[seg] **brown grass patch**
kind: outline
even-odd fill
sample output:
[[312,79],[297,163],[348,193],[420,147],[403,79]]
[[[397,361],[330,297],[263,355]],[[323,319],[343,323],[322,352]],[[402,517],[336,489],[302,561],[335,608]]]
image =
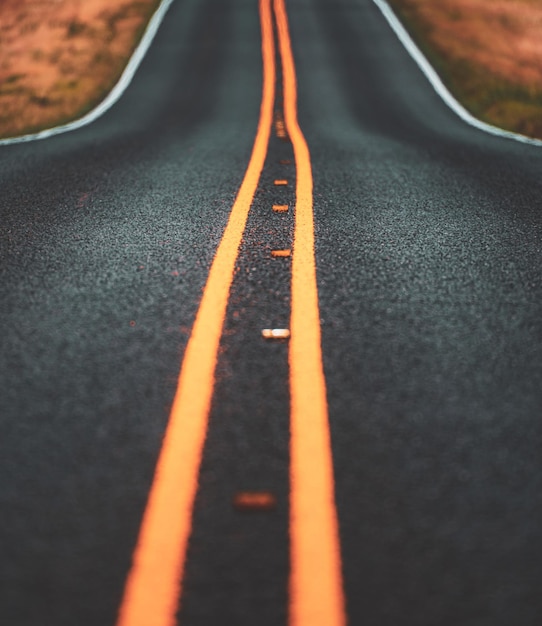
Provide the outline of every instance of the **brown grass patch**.
[[487,122],[510,130],[542,139],[542,5],[539,0],[389,0],[392,5],[451,90],[474,115]]
[[3,0],[0,4],[0,137],[8,137],[33,132],[78,118],[98,104],[116,83],[160,0]]

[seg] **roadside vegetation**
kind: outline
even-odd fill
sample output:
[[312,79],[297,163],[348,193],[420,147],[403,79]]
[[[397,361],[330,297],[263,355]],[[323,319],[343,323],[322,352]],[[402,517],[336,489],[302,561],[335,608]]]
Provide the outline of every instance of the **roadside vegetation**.
[[485,122],[532,137],[542,138],[542,2],[538,0],[388,0],[411,34],[457,99],[474,115]]
[[158,5],[158,0],[0,0],[0,137],[9,137],[34,132],[79,118],[99,103],[114,86],[141,37],[150,18]]

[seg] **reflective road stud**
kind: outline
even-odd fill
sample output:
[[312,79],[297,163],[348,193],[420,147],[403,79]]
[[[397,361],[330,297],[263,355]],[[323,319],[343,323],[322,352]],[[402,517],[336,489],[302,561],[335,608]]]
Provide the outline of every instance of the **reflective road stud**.
[[263,329],[261,332],[263,338],[268,339],[286,339],[290,338],[290,329]]

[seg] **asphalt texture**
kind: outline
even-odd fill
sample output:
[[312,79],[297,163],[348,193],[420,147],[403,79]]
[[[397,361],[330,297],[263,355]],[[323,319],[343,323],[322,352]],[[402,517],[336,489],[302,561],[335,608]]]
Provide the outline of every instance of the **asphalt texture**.
[[[314,178],[318,282],[347,608],[350,626],[534,626],[542,623],[542,202],[542,149],[489,136],[464,124],[440,100],[370,0],[289,0],[288,7],[298,77],[300,122],[311,150]],[[262,79],[257,2],[250,0],[179,0],[174,3],[131,86],[117,104],[93,125],[52,139],[0,148],[0,316],[2,329],[0,351],[0,623],[12,626],[113,626],[186,345],[207,274],[249,158],[258,119]],[[269,250],[291,245],[292,215],[272,214],[271,204],[293,202],[292,190],[274,189],[272,179],[295,177],[290,143],[274,136],[240,252],[221,346],[214,399],[194,516],[179,623],[183,626],[277,626],[286,625],[288,561],[288,428],[287,344],[262,342],[260,328],[288,325],[290,259],[271,259]],[[246,490],[272,491],[278,498],[276,511],[242,514],[231,507],[234,494]]]

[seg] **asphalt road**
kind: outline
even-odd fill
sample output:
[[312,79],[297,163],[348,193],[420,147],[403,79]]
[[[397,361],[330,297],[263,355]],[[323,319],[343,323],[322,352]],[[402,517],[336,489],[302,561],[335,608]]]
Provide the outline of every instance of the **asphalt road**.
[[[484,134],[463,124],[438,98],[370,0],[289,0],[288,7],[298,79],[300,122],[312,154],[319,296],[347,609],[351,626],[534,626],[541,623],[542,537],[542,150]],[[12,626],[114,626],[181,363],[211,262],[248,162],[258,121],[262,82],[258,9],[253,0],[176,0],[134,80],[120,102],[92,126],[43,141],[0,148],[0,310],[2,333],[0,352],[0,623]],[[289,310],[289,260],[270,259],[269,250],[291,243],[293,217],[270,213],[271,203],[293,202],[292,191],[273,189],[272,179],[294,175],[290,144],[274,136],[242,245],[228,309],[189,548],[179,623],[183,626],[273,626],[286,625],[288,561],[288,345],[262,342],[260,328],[287,325]],[[245,490],[272,491],[279,503],[271,513],[242,514],[231,506],[233,494]]]

